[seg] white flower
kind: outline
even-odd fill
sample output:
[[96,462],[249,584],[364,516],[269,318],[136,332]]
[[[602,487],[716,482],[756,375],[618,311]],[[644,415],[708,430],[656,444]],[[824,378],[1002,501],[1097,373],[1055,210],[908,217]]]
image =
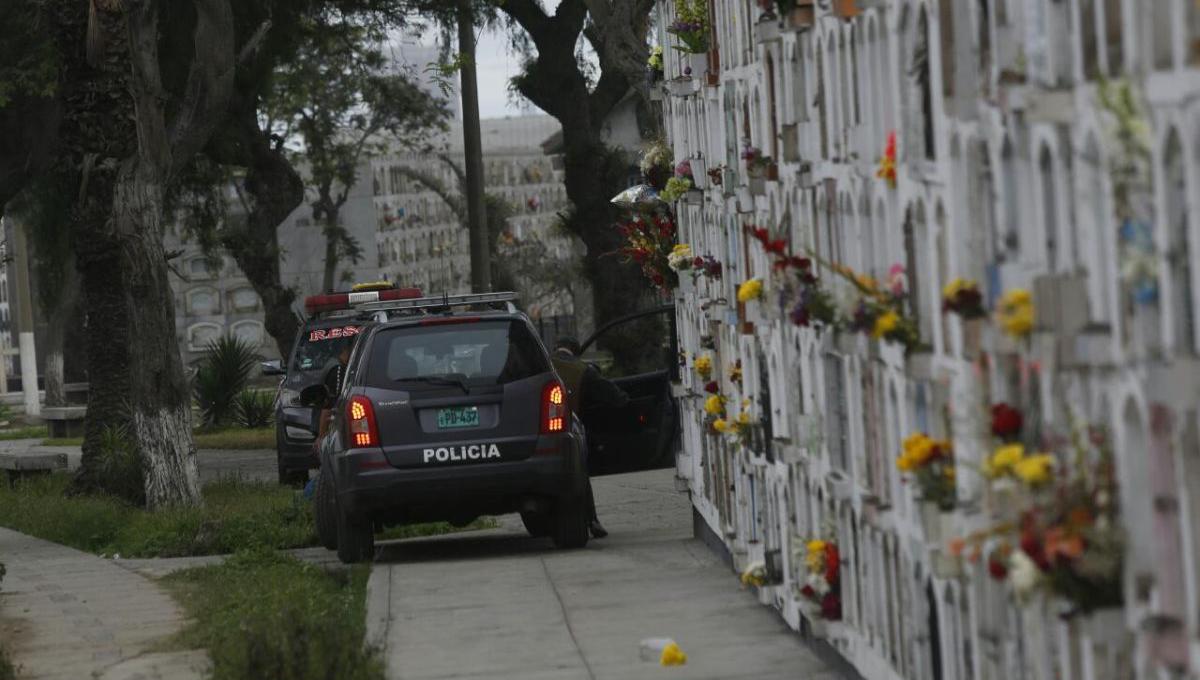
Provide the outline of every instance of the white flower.
[[1037,566],[1030,557],[1020,550],[1016,550],[1011,554],[1009,562],[1009,579],[1017,596],[1022,599],[1027,599],[1038,585],[1042,577]]
[[806,583],[814,592],[819,597],[824,597],[830,590],[829,584],[823,576],[819,574],[810,574],[807,579]]

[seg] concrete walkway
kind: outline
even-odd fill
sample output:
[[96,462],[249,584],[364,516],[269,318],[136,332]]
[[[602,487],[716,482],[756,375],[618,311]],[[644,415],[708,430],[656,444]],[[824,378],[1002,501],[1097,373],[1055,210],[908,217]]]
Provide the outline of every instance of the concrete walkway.
[[186,680],[204,677],[209,666],[204,652],[149,653],[159,642],[180,630],[185,622],[181,611],[170,597],[151,581],[112,562],[83,552],[0,528],[0,560],[6,564],[7,573],[0,585],[0,635],[19,668],[19,679],[103,680]]
[[[448,678],[579,679],[712,678],[797,679],[837,678],[779,618],[739,586],[735,575],[704,545],[693,539],[689,498],[674,491],[672,470],[595,479],[594,485],[601,516],[612,535],[578,551],[556,551],[547,539],[528,538],[518,518],[506,517],[502,528],[466,535],[388,543],[380,551],[368,585],[368,636],[385,649],[389,678],[420,680]],[[639,641],[654,637],[674,637],[689,657],[687,666],[670,668],[639,660]]]

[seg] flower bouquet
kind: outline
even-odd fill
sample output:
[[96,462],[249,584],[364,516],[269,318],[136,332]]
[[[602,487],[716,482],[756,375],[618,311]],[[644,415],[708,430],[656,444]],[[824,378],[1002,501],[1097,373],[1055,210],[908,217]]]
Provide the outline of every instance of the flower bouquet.
[[976,281],[962,278],[955,278],[943,288],[943,312],[950,312],[960,315],[964,320],[979,319],[987,317],[987,312],[983,305],[983,296]]
[[1014,289],[1005,293],[997,303],[996,319],[1002,331],[1007,335],[1015,339],[1022,339],[1028,336],[1034,328],[1035,314],[1032,296],[1028,290],[1022,289]]
[[840,597],[840,557],[836,542],[829,540],[816,539],[808,541],[805,545],[804,563],[806,568],[806,577],[800,593],[810,604],[810,618],[826,621],[840,621],[842,617],[842,605]]
[[647,181],[656,191],[662,192],[666,187],[667,181],[672,176],[673,152],[670,146],[664,140],[657,140],[647,146],[639,162],[639,167]]
[[829,268],[851,284],[860,297],[847,324],[851,330],[862,332],[877,340],[882,339],[900,344],[910,351],[915,349],[920,343],[920,335],[916,323],[902,312],[907,297],[905,272],[902,265],[893,265],[890,270],[887,285],[882,287],[872,276],[856,272],[842,264],[828,264]]
[[665,293],[678,285],[678,275],[669,265],[669,254],[673,250],[676,231],[674,223],[667,214],[647,215],[637,215],[617,228],[626,241],[619,251],[627,261],[638,264],[644,274],[656,287]]
[[921,517],[924,527],[926,538],[932,542],[940,542],[949,531],[944,530],[949,518],[946,514],[957,506],[955,459],[952,446],[949,440],[935,440],[924,433],[917,432],[904,440],[901,455],[897,458],[896,465],[901,472],[912,475],[916,482],[921,503]]
[[[745,165],[748,179],[759,180],[764,179],[777,180],[777,167],[771,157],[763,155],[760,149],[746,144],[741,153],[741,158]],[[757,194],[761,193],[753,183],[751,187],[753,193]]]

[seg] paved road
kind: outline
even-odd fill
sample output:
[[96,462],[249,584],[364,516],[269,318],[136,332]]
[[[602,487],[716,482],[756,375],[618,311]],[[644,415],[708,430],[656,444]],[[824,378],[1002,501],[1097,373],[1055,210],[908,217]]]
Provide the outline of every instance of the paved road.
[[[601,516],[612,535],[579,551],[555,551],[547,539],[528,538],[516,517],[505,517],[501,529],[443,538],[395,542],[382,546],[370,580],[368,624],[372,638],[386,648],[389,677],[416,680],[451,678],[605,680],[612,678],[811,679],[837,677],[775,615],[739,586],[735,576],[707,547],[693,539],[688,497],[674,492],[671,470],[594,479]],[[665,668],[639,659],[639,641],[653,637],[674,637],[690,658],[685,668]]]

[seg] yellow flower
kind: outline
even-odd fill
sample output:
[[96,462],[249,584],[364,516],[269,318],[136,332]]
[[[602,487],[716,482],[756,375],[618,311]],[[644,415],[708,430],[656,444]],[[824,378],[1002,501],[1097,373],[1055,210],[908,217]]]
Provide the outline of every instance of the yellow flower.
[[669,642],[663,649],[660,661],[662,666],[674,666],[687,664],[687,656],[675,642]]
[[692,253],[690,245],[686,244],[676,244],[672,250],[672,254],[681,256],[684,255],[691,255]]
[[748,413],[744,411],[740,413],[737,419],[738,426],[745,426],[750,424],[750,417]]
[[744,282],[738,287],[737,296],[738,301],[744,303],[761,297],[762,293],[763,284],[760,279],[754,278]]
[[943,475],[947,480],[952,481],[956,481],[956,467],[952,466],[946,466],[943,471]]
[[1022,459],[1013,465],[1013,471],[1021,480],[1030,485],[1039,485],[1049,481],[1054,460],[1050,454],[1039,454]]
[[729,422],[723,419],[716,419],[713,424],[713,429],[720,433],[725,433],[730,430],[730,426]]
[[1035,319],[1034,308],[1032,297],[1029,291],[1024,289],[1014,289],[1004,293],[997,306],[997,320],[1002,329],[1006,334],[1016,337],[1024,337],[1032,331]]
[[706,355],[695,360],[694,367],[697,373],[706,378],[711,375],[712,369],[712,361],[711,357]]
[[706,413],[713,415],[721,415],[724,411],[724,398],[719,395],[711,395],[706,399],[704,407]]
[[855,274],[854,279],[858,286],[863,289],[868,291],[875,292],[877,291],[877,283],[874,278],[866,274]]
[[894,310],[889,310],[876,319],[871,334],[873,338],[881,338],[895,330],[899,324],[900,319],[898,314]]
[[999,447],[985,464],[985,474],[992,478],[1000,476],[1012,470],[1014,466],[1024,458],[1024,446],[1018,443]]

